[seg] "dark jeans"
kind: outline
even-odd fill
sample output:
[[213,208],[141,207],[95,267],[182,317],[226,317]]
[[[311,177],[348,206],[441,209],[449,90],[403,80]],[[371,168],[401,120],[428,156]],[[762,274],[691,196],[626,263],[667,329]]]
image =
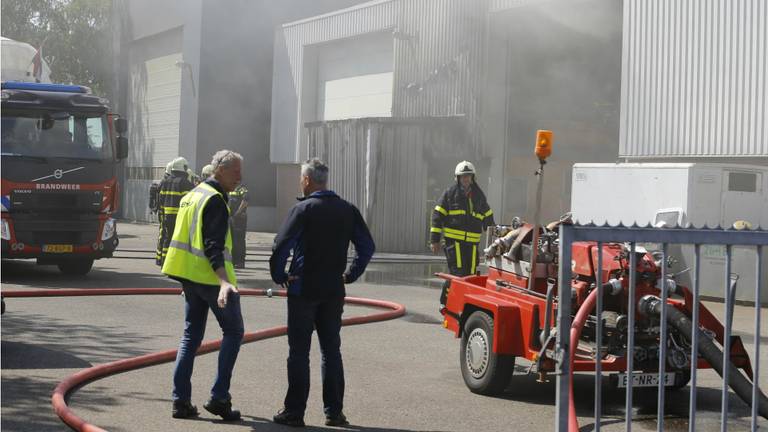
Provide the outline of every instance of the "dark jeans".
[[182,282],[186,305],[185,310],[185,327],[184,332],[177,355],[173,379],[173,400],[187,401],[191,400],[191,379],[196,352],[203,340],[209,308],[213,312],[223,332],[223,337],[218,358],[218,368],[216,378],[211,391],[211,396],[216,399],[230,400],[229,388],[233,369],[237,358],[244,333],[239,294],[230,294],[226,307],[222,310],[217,303],[219,286],[197,284],[189,281]]
[[342,412],[345,383],[342,359],[340,349],[341,341],[340,332],[344,301],[343,297],[325,300],[309,300],[299,296],[288,296],[288,332],[289,356],[287,361],[288,379],[288,389],[284,403],[286,410],[299,415],[304,415],[310,387],[310,367],[309,354],[313,330],[317,330],[322,356],[322,376],[324,411],[327,416],[335,416]]
[[[445,245],[444,249],[450,274],[458,276],[467,276],[477,273],[477,265],[479,262],[479,254],[480,252],[478,243],[472,243],[447,239]],[[446,280],[443,284],[440,297],[440,304],[445,305],[447,301],[447,297],[450,285],[450,281]]]

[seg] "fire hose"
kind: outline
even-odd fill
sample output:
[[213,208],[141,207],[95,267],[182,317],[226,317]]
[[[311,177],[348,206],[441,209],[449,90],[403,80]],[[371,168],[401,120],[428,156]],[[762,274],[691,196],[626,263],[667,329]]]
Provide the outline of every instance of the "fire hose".
[[[696,330],[698,334],[699,346],[698,351],[719,375],[723,377],[723,353],[715,344],[697,325]],[[752,406],[752,383],[729,361],[728,368],[728,384],[734,391],[748,406]],[[666,307],[668,322],[685,336],[688,340],[692,340],[694,327],[690,318],[674,307]],[[640,310],[649,315],[660,317],[662,312],[661,299],[654,296],[644,296],[640,302]],[[758,411],[761,416],[768,419],[768,399],[762,392],[758,390]]]
[[[52,404],[55,412],[63,422],[76,431],[89,432],[106,432],[105,430],[88,422],[74,413],[67,405],[66,399],[73,390],[87,383],[114,374],[134,370],[175,360],[177,351],[173,349],[116,361],[87,368],[67,377],[56,386],[52,395]],[[114,295],[165,295],[170,294],[179,295],[182,290],[178,288],[122,288],[118,289],[67,289],[24,291],[3,291],[3,297],[14,298],[31,297],[109,296]],[[373,299],[346,297],[344,303],[386,309],[386,311],[368,315],[346,318],[341,321],[343,326],[357,325],[394,319],[405,315],[405,307],[397,303]],[[243,344],[285,335],[287,331],[287,326],[278,326],[244,334]],[[203,342],[197,351],[198,355],[220,350],[221,340]],[[272,290],[256,289],[239,289],[240,296],[272,296]],[[285,291],[275,291],[273,295],[285,297]]]
[[[595,305],[598,291],[596,288],[587,297],[576,314],[571,327],[569,361],[573,365],[575,354],[582,331],[588,317]],[[699,343],[699,352],[722,378],[723,372],[723,353],[703,331],[697,327]],[[752,384],[729,362],[729,385],[734,391],[747,405],[752,406]],[[674,307],[666,307],[668,322],[685,336],[688,340],[692,340],[693,326],[690,318]],[[573,366],[569,370],[569,432],[579,432],[579,427],[575,407],[573,376]],[[639,308],[644,314],[661,317],[661,299],[654,296],[646,296],[640,301]],[[758,392],[759,397],[758,406],[758,411],[761,416],[768,419],[768,399],[762,392]]]
[[589,294],[579,309],[575,316],[571,327],[570,340],[569,364],[572,366],[569,369],[569,425],[568,430],[571,432],[579,432],[579,427],[575,407],[573,375],[573,364],[579,339],[586,321],[588,317],[595,305],[597,298],[597,293],[601,291],[595,288]]

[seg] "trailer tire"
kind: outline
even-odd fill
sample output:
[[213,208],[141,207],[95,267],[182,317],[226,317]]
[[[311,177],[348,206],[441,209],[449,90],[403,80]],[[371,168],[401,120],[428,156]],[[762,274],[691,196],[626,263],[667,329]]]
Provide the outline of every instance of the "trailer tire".
[[689,383],[691,379],[691,370],[679,370],[681,371],[676,371],[675,382],[672,386],[668,387],[668,391],[677,391],[682,389],[686,387]]
[[86,275],[91,269],[93,265],[94,261],[93,259],[73,259],[60,262],[57,265],[61,272],[67,275]]
[[509,385],[514,368],[515,357],[510,355],[500,355],[493,352],[493,339],[494,319],[488,313],[481,311],[473,312],[465,323],[461,341],[460,360],[460,366],[463,378],[468,388],[474,393],[489,395],[499,394]]

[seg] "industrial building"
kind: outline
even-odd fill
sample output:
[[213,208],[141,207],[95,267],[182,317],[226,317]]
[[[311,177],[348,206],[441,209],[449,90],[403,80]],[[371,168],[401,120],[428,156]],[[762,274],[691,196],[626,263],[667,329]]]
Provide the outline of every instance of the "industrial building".
[[[768,165],[768,138],[766,100],[768,6],[759,0],[694,2],[682,0],[658,3],[633,0],[381,0],[366,2],[307,2],[300,12],[264,2],[240,2],[223,9],[218,2],[199,0],[191,2],[124,2],[132,21],[124,26],[120,48],[131,55],[122,69],[121,107],[132,122],[132,154],[125,171],[126,218],[148,219],[142,195],[176,147],[198,170],[215,148],[229,147],[246,155],[245,181],[252,190],[249,228],[274,231],[294,201],[299,162],[314,155],[331,163],[331,187],[358,206],[369,223],[380,250],[394,252],[426,252],[429,215],[439,194],[453,181],[453,166],[462,159],[473,160],[479,171],[478,180],[501,223],[516,215],[532,219],[538,162],[532,154],[536,129],[554,130],[555,149],[545,168],[543,220],[554,219],[570,208],[571,166],[579,162],[653,161],[704,161]],[[162,132],[163,74],[173,80],[177,95],[171,104],[179,110],[178,135]],[[152,20],[158,7],[174,9],[178,20]]]
[[[766,5],[756,1],[735,5],[723,0],[707,4],[677,1],[654,4],[640,1],[430,0],[379,0],[283,25],[276,37],[270,158],[282,179],[306,156],[320,156],[333,164],[332,187],[359,205],[386,251],[421,251],[427,243],[427,222],[435,200],[452,179],[452,166],[463,158],[475,161],[481,174],[478,179],[501,222],[515,215],[532,218],[537,162],[532,154],[536,129],[555,131],[555,151],[545,168],[544,220],[553,219],[570,208],[571,166],[577,162],[611,162],[629,160],[700,160],[768,165],[768,135],[765,128],[766,70]],[[278,214],[288,205],[278,183]]]
[[178,156],[183,156],[198,174],[216,150],[226,148],[239,152],[245,157],[247,167],[243,171],[243,181],[251,191],[248,212],[249,229],[273,232],[278,222],[276,215],[276,170],[269,160],[269,140],[274,29],[282,23],[359,3],[354,0],[305,0],[282,2],[234,0],[225,2],[202,0],[115,0],[113,4],[115,89],[114,108],[129,120],[130,155],[124,164],[122,176],[122,218],[138,221],[153,221],[148,206],[150,184],[161,179],[166,163]]

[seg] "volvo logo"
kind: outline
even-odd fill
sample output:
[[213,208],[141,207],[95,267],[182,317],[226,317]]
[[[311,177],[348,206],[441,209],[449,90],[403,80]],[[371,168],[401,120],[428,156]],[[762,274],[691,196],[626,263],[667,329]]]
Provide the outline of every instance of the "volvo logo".
[[47,179],[52,177],[56,179],[61,179],[65,173],[66,174],[86,168],[81,166],[76,168],[70,169],[65,171],[61,169],[55,169],[53,173],[53,174],[34,179],[30,181],[35,182],[42,180]]

